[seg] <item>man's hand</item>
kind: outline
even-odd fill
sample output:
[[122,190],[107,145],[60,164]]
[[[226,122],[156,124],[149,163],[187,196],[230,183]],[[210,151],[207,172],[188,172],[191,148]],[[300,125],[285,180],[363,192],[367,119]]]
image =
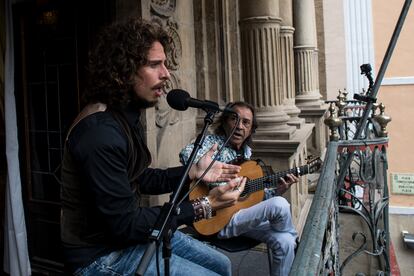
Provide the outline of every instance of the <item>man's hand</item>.
[[[216,161],[207,173],[203,178],[203,182],[227,182],[237,177],[240,170],[240,166],[233,165],[224,163],[222,162]],[[208,167],[213,159],[212,158],[213,154],[217,149],[217,144],[215,144],[197,163],[192,166],[189,173],[189,177],[192,179],[197,179],[201,177],[204,172]]]
[[295,175],[291,174],[287,174],[285,178],[280,178],[276,190],[279,196],[283,194],[289,189],[292,184],[297,183],[299,179]]
[[208,195],[209,200],[213,210],[215,210],[227,207],[234,205],[237,201],[240,195],[244,190],[247,178],[245,177],[239,177],[230,181],[225,185],[221,185],[211,189]]

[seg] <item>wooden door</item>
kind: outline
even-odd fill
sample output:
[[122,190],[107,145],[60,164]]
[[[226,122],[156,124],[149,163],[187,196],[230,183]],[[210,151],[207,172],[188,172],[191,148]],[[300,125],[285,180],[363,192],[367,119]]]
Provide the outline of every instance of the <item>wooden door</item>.
[[24,194],[25,215],[28,234],[29,251],[33,272],[43,274],[62,274],[64,270],[60,238],[60,169],[66,132],[81,107],[81,92],[85,85],[85,70],[88,50],[99,27],[111,21],[113,17],[110,5],[113,1],[38,0],[14,6],[16,59],[16,99],[18,114],[18,122],[22,183]]

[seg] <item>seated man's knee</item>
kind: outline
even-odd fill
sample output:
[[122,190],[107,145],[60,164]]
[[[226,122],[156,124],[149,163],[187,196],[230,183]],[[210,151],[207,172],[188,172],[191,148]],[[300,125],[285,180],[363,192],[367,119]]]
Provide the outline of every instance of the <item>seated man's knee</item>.
[[272,247],[280,252],[284,254],[288,254],[290,252],[294,252],[295,246],[296,248],[296,237],[295,237],[288,233],[284,234],[279,233],[275,235]]
[[290,204],[284,197],[278,196],[276,197],[275,197],[268,199],[270,205],[277,209],[280,214],[285,215],[290,215]]

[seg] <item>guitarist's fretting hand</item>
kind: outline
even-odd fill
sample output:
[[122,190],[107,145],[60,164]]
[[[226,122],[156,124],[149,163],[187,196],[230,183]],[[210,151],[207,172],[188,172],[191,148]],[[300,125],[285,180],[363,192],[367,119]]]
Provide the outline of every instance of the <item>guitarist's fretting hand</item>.
[[209,191],[208,198],[211,204],[213,210],[215,210],[227,207],[234,205],[237,201],[240,195],[243,191],[246,183],[247,177],[239,177],[230,181],[225,185],[221,185],[214,188]]
[[276,190],[278,195],[282,195],[283,194],[289,189],[291,185],[298,182],[299,178],[297,177],[293,174],[287,174],[284,178],[280,178]]

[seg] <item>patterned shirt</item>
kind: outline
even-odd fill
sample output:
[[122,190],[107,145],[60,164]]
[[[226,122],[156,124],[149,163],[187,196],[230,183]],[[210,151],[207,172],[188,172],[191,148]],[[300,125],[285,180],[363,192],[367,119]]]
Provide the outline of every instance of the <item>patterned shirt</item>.
[[[218,150],[222,147],[225,141],[225,137],[220,135],[216,135],[208,135],[206,136],[203,144],[199,150],[193,163],[197,163],[200,158],[206,153],[207,153],[214,144],[218,144]],[[228,163],[238,158],[238,154],[236,150],[227,145],[221,152],[219,157],[217,157],[217,161]],[[194,146],[194,144],[192,143],[186,146],[180,153],[180,161],[183,165],[187,163]],[[248,145],[244,145],[242,150],[244,159],[249,160],[252,154],[251,149]],[[213,156],[213,158],[216,158],[217,151]]]

